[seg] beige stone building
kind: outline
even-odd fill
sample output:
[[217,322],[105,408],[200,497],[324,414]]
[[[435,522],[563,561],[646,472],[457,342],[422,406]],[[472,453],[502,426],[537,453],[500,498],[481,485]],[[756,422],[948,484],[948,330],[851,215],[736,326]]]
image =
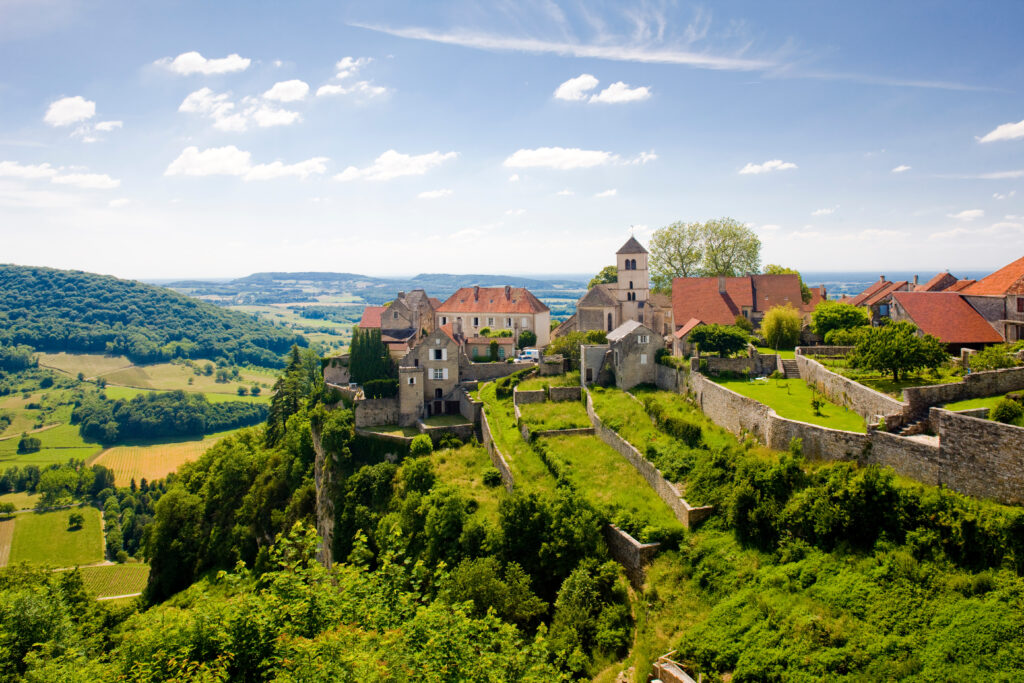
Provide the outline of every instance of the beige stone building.
[[379,328],[384,342],[395,359],[401,359],[418,341],[424,335],[434,330],[435,326],[434,310],[442,304],[438,299],[427,296],[424,289],[418,289],[408,292],[399,292],[395,300],[386,306],[368,306],[364,309],[362,318],[358,326],[362,329]]
[[435,312],[436,326],[452,325],[455,335],[469,338],[478,337],[481,329],[488,328],[493,331],[509,330],[516,341],[522,331],[530,330],[536,334],[538,347],[545,347],[550,342],[550,309],[525,288],[517,287],[474,287],[462,287],[438,307]]
[[656,355],[659,349],[665,348],[664,338],[648,327],[634,320],[629,320],[607,334],[608,343],[600,345],[582,345],[581,350],[581,381],[585,384],[608,382],[612,376],[617,387],[627,390],[639,384],[653,384],[656,380]]
[[453,395],[460,380],[460,356],[462,350],[458,342],[447,330],[439,328],[424,336],[418,343],[401,361],[399,367],[399,424],[412,424],[420,417],[459,413],[458,398]]
[[616,253],[617,282],[593,286],[576,304],[576,313],[560,325],[554,332],[555,337],[574,331],[602,330],[610,333],[627,321],[634,321],[645,325],[660,337],[673,332],[671,298],[663,294],[652,293],[649,288],[648,252],[635,238],[631,237]]

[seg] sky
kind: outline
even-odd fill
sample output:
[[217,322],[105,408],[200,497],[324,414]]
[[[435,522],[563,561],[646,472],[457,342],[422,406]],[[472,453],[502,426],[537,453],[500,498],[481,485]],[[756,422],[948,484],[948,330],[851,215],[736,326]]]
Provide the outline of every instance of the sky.
[[562,2],[556,0],[283,2],[0,0],[0,262],[72,268],[135,278],[236,277],[260,271],[337,271],[406,276],[424,272],[533,274],[597,272],[632,233],[643,242],[664,225],[728,216],[748,224],[762,240],[762,261],[810,271],[992,270],[1024,255],[1024,3],[1017,2]]

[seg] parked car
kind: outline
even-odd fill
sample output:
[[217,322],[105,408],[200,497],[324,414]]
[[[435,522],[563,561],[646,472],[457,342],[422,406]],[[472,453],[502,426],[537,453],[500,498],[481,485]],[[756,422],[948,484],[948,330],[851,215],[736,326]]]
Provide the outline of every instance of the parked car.
[[534,348],[523,349],[520,353],[519,358],[520,361],[526,361],[539,362],[540,358],[540,353],[538,349]]

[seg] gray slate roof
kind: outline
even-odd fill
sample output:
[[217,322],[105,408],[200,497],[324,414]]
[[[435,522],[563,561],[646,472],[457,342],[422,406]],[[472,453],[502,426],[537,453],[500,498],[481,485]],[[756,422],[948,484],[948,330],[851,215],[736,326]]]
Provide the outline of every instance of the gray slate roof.
[[624,323],[611,332],[606,335],[609,342],[618,341],[624,338],[639,328],[645,328],[642,324],[634,320],[631,320]]
[[615,253],[620,254],[635,254],[648,253],[646,249],[633,237],[631,236],[627,242]]
[[614,296],[608,290],[607,285],[602,284],[592,287],[578,302],[576,307],[613,307],[618,303]]

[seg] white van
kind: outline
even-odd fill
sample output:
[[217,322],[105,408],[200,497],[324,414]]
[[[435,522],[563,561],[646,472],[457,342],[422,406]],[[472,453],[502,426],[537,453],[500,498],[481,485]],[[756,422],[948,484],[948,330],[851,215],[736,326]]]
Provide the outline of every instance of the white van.
[[538,349],[534,348],[526,348],[521,351],[519,357],[519,361],[528,361],[539,362],[540,358],[540,353]]

